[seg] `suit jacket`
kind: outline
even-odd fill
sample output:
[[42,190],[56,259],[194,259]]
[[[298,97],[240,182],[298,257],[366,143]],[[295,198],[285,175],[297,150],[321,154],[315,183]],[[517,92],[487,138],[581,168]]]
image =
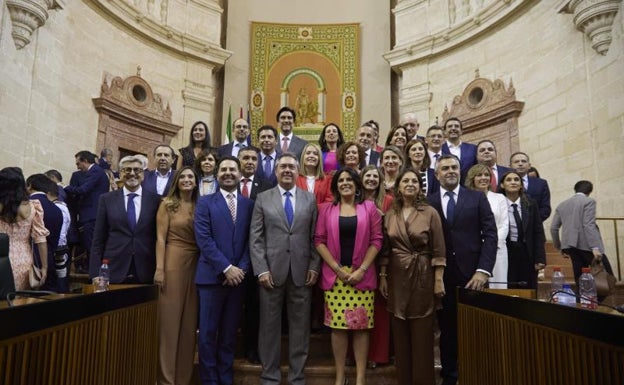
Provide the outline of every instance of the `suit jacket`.
[[522,226],[524,237],[524,243],[525,243],[529,259],[534,263],[546,263],[545,252],[545,236],[542,221],[539,212],[537,203],[533,200],[529,200],[527,205],[524,201],[521,207],[521,212]]
[[[383,239],[381,215],[372,201],[365,201],[356,206],[357,226],[352,261],[352,265],[354,270],[360,267],[364,259],[369,246],[374,246],[377,250],[381,250]],[[339,228],[340,204],[326,203],[320,207],[314,240],[315,246],[322,244],[326,245],[335,261],[340,265],[341,255],[341,240]],[[374,263],[369,266],[362,279],[355,287],[360,290],[374,290],[377,286],[377,277]],[[322,290],[329,290],[333,285],[337,277],[335,273],[327,263],[323,263],[319,285]]]
[[[275,187],[277,184],[277,178],[275,174],[275,169],[276,159],[273,159],[273,166],[271,174],[268,178],[264,174],[264,155],[261,151],[258,155],[259,155],[258,167],[257,167],[255,175],[254,180],[259,180],[261,179],[267,183],[271,187]],[[277,148],[275,157],[280,157],[281,153]]]
[[[307,141],[293,134],[289,145],[288,152],[295,154],[298,160],[300,159],[301,155],[302,152],[304,148],[308,143]],[[281,147],[282,143],[281,142],[276,145],[281,149]],[[280,141],[280,136],[277,137],[278,141]]]
[[548,184],[546,180],[540,178],[528,177],[528,187],[526,193],[531,199],[535,200],[538,205],[540,217],[542,222],[546,220],[550,216],[551,212],[550,192]]
[[320,258],[315,248],[313,241],[317,215],[317,207],[314,195],[301,189],[296,189],[295,196],[294,219],[291,227],[288,226],[278,186],[257,195],[250,228],[250,254],[255,276],[265,272],[271,272],[275,285],[280,286],[284,284],[290,272],[293,282],[297,286],[305,286],[308,270],[319,272]]
[[426,173],[427,171],[427,188],[425,194],[427,197],[434,194],[439,191],[440,186],[439,182],[435,176],[435,170],[430,168],[427,168]]
[[[551,234],[554,246],[558,249],[575,248],[587,251],[597,248],[604,253],[604,247],[598,227],[595,222],[596,214],[596,204],[595,200],[581,193],[577,193],[557,206],[551,225]],[[558,232],[561,227],[561,239]]]
[[142,189],[141,208],[135,231],[131,231],[128,224],[124,199],[124,190],[121,189],[102,195],[99,203],[89,264],[89,277],[93,278],[99,274],[99,268],[103,259],[109,259],[110,283],[121,283],[129,273],[132,261],[134,263],[138,280],[142,283],[152,283],[155,271],[156,215],[161,199],[159,195]]
[[254,177],[251,184],[251,188],[250,192],[249,197],[251,200],[255,201],[258,194],[269,189],[273,187],[268,181],[263,179],[256,176],[254,176]]
[[196,284],[222,284],[225,278],[223,272],[230,264],[247,272],[251,270],[249,252],[249,228],[254,204],[252,200],[237,193],[236,223],[233,222],[227,203],[220,191],[213,194],[201,197],[197,204],[194,219],[194,226],[196,238],[200,253],[195,279]]
[[103,169],[99,166],[95,164],[89,168],[86,172],[79,172],[83,174],[75,178],[72,174],[72,182],[80,184],[74,185],[70,180],[70,185],[65,187],[65,192],[77,202],[78,210],[78,222],[83,223],[95,220],[100,196],[110,190],[110,185],[109,180]]
[[376,151],[372,150],[371,151],[368,163],[368,165],[373,165],[377,166],[379,164],[380,158],[380,153]]
[[[235,143],[237,143],[238,142],[234,141],[221,146],[217,148],[217,152],[220,159],[221,158],[225,156],[233,156],[232,151]],[[245,148],[251,148],[255,150],[260,153],[260,149],[250,145],[248,141]]]
[[471,278],[477,269],[491,273],[496,259],[497,243],[497,230],[494,217],[488,201],[486,195],[481,192],[460,187],[455,209],[454,218],[451,224],[446,220],[442,206],[441,196],[439,191],[428,198],[430,203],[438,212],[442,220],[445,237],[447,260],[447,267],[444,273],[446,290],[454,290],[454,286],[464,286]]
[[[322,203],[329,202],[333,202],[333,195],[330,190],[331,178],[326,176],[322,179],[316,179],[314,186],[314,195],[316,199],[317,205],[321,205]],[[305,191],[308,189],[306,176],[300,174],[296,182],[297,187]]]
[[[48,199],[46,193],[35,193],[30,196],[30,200],[38,200],[41,204],[44,213],[43,218],[45,227],[49,230],[49,234],[46,238],[48,256],[46,256],[48,264],[48,274],[55,274],[54,254],[58,246],[61,230],[63,223],[63,215],[61,210],[52,202]],[[33,250],[34,254],[39,258],[41,258],[38,253],[38,248],[34,247]]]
[[[144,179],[142,183],[142,187],[144,191],[146,190],[155,194],[161,195],[157,193],[157,182],[158,176],[155,174],[159,171],[155,170],[147,170],[145,172]],[[171,172],[169,176],[163,192],[162,196],[166,197],[168,194],[174,179],[175,175],[175,170],[171,170]]]
[[[462,182],[462,186],[468,171],[473,165],[477,164],[477,145],[470,143],[462,142],[460,145],[461,156],[460,163],[460,169]],[[448,144],[445,140],[440,151],[444,154],[451,154]]]

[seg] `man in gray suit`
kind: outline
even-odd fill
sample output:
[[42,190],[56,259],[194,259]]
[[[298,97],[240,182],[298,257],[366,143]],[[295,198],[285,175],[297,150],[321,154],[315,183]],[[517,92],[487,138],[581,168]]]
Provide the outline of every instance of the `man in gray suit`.
[[317,281],[320,263],[320,258],[314,247],[313,243],[317,214],[315,195],[295,187],[298,174],[298,161],[292,153],[284,153],[277,158],[275,170],[278,186],[261,193],[257,196],[250,227],[250,254],[254,272],[260,286],[260,320],[258,349],[263,368],[261,379],[261,385],[280,384],[281,380],[280,365],[281,323],[282,308],[285,300],[287,309],[289,334],[289,365],[288,383],[292,385],[305,384],[304,369],[308,353],[310,328],[311,288]]
[[284,105],[277,113],[276,116],[280,133],[278,139],[277,147],[280,147],[282,153],[287,152],[293,153],[299,160],[303,149],[308,142],[292,133],[292,132],[296,118],[296,114],[294,110]]
[[[596,201],[589,196],[593,190],[592,182],[581,180],[574,185],[575,195],[558,205],[551,226],[551,233],[554,247],[572,259],[574,277],[577,284],[583,267],[589,266],[594,259],[601,260],[606,270],[612,274],[612,269],[604,253],[604,247],[598,227],[595,222],[596,214]],[[560,239],[559,234],[560,227],[562,230]]]

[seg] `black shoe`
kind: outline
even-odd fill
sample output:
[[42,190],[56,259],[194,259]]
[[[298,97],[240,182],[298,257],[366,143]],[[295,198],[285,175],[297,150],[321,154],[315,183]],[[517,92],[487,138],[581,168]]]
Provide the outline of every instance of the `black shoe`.
[[251,350],[246,352],[246,360],[252,364],[260,364],[260,360],[257,351],[253,351]]

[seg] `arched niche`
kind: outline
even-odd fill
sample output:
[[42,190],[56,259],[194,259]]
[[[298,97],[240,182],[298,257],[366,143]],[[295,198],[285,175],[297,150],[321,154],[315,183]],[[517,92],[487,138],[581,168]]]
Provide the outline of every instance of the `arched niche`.
[[516,100],[515,89],[511,80],[507,88],[501,79],[492,80],[480,78],[477,70],[475,79],[467,85],[462,94],[455,96],[450,107],[446,106],[442,115],[441,126],[449,117],[458,117],[462,122],[463,130],[462,141],[476,143],[484,139],[490,139],[495,143],[497,150],[497,164],[508,165],[509,156],[514,152],[519,151],[518,118],[524,108],[524,102]]
[[169,144],[174,136],[181,130],[182,126],[171,123],[172,113],[168,104],[164,108],[162,97],[152,91],[152,87],[139,74],[125,78],[115,77],[108,83],[105,76],[102,84],[100,97],[92,99],[99,116],[97,140],[97,149],[109,148],[121,155],[135,153],[139,153],[151,156],[152,151],[155,146],[162,143]]

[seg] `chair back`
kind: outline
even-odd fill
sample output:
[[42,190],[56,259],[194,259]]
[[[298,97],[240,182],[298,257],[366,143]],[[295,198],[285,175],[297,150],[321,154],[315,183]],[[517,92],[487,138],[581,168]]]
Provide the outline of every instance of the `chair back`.
[[9,258],[9,236],[5,233],[0,233],[0,300],[6,297],[7,293],[15,292],[15,286],[12,269]]

